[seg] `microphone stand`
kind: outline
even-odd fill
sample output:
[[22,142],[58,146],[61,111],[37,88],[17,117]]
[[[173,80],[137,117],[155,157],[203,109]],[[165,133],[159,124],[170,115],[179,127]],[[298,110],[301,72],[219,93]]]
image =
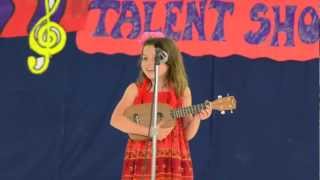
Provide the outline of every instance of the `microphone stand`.
[[154,72],[154,80],[153,95],[152,118],[152,126],[150,132],[151,132],[152,140],[152,152],[151,171],[151,180],[155,180],[156,174],[156,162],[157,144],[157,136],[158,132],[157,127],[157,120],[158,102],[158,79],[160,60],[156,55],[154,67],[155,71]]
[[157,144],[157,137],[158,131],[157,127],[158,109],[158,91],[159,67],[160,63],[166,63],[168,60],[168,56],[167,52],[166,52],[157,46],[161,46],[157,43],[155,46],[155,59],[154,70],[155,68],[154,75],[154,80],[153,93],[152,120],[152,126],[150,132],[151,132],[152,140],[152,149],[151,176],[151,180],[155,180],[156,174],[156,162]]

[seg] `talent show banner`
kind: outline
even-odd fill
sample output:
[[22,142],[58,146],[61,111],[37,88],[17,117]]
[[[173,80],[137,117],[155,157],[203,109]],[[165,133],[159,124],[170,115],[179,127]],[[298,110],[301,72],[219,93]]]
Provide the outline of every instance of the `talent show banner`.
[[[29,33],[38,20],[45,15],[45,0],[0,0],[0,37],[11,37],[28,36]],[[51,17],[53,21],[58,22],[67,32],[79,30],[82,26],[84,24],[87,13],[89,0],[60,0],[60,4],[58,8],[56,13]],[[50,0],[50,3],[54,3],[55,0]]]
[[80,49],[88,53],[104,53],[108,54],[121,53],[132,55],[137,55],[141,52],[139,42],[145,32],[161,32],[166,36],[174,39],[182,51],[193,56],[212,55],[223,57],[236,54],[252,58],[267,57],[277,61],[295,60],[300,61],[305,61],[319,57],[319,13],[318,0],[289,0],[285,1],[273,0],[233,0],[201,0],[197,1],[179,0],[144,1],[120,0],[91,0],[89,4],[89,10],[86,24],[83,29],[77,32],[77,44]]

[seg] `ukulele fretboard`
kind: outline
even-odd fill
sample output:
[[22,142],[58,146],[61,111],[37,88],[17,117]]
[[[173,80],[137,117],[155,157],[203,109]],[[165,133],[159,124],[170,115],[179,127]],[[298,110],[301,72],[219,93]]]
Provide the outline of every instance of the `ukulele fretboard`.
[[177,109],[171,111],[170,113],[172,118],[178,118],[185,117],[192,114],[196,114],[200,112],[200,111],[205,109],[209,104],[210,106],[210,102],[208,101],[207,100],[206,102],[199,104],[186,107],[181,108],[177,108]]

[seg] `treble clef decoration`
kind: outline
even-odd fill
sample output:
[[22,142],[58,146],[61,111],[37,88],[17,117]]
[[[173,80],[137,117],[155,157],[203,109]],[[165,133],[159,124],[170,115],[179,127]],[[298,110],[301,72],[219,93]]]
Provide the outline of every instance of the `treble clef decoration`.
[[62,27],[58,24],[50,20],[50,17],[55,13],[59,6],[61,0],[55,0],[50,6],[49,1],[51,0],[45,0],[45,14],[34,26],[31,31],[29,35],[29,45],[31,49],[41,55],[42,57],[29,56],[27,60],[29,70],[34,74],[41,74],[47,70],[50,62],[50,58],[55,54],[61,51],[64,47],[66,43],[66,33]]

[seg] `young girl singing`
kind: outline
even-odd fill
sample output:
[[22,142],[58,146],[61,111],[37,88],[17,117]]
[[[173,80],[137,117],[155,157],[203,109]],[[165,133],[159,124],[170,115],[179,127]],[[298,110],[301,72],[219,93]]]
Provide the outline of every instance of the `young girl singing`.
[[[168,54],[168,61],[164,64],[160,64],[159,69],[158,102],[167,104],[174,108],[189,106],[192,104],[192,98],[181,54],[173,40],[163,37],[161,38],[150,38],[145,41],[143,45],[141,57],[139,64],[140,70],[138,78],[136,82],[129,85],[125,91],[121,99],[114,109],[111,119],[111,125],[123,132],[129,134],[136,134],[145,136],[149,136],[149,127],[142,126],[131,121],[124,115],[124,111],[131,106],[134,105],[152,102],[153,94],[154,76],[155,50],[155,45],[159,46],[164,51]],[[171,128],[164,128],[158,127],[157,141],[156,180],[193,180],[193,175],[192,161],[190,154],[188,141],[194,137],[199,129],[200,121],[208,118],[212,113],[212,107],[208,107],[196,115],[177,119],[175,126]],[[150,179],[151,175],[151,155],[152,143],[151,139],[142,141],[136,141],[128,138],[123,165],[122,176],[122,180],[145,179]]]

